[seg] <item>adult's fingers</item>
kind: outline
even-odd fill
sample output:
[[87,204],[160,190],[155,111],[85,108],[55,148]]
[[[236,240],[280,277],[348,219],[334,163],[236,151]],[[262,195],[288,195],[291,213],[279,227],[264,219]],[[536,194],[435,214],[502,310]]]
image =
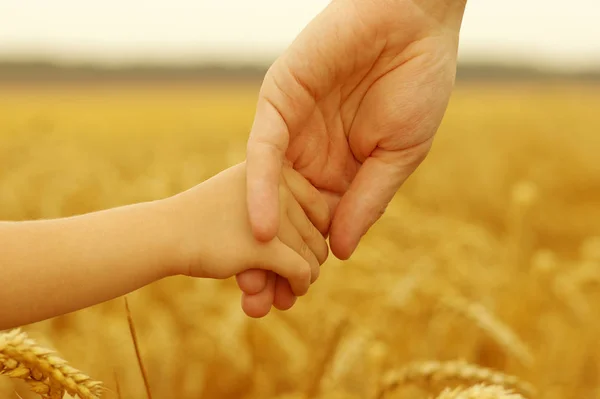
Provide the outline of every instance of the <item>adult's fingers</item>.
[[316,227],[323,236],[328,235],[330,224],[330,215],[328,203],[323,195],[307,180],[298,172],[291,168],[283,168],[283,176],[289,189],[293,196],[302,208],[312,224]]
[[384,213],[389,203],[405,180],[411,175],[422,160],[427,151],[423,151],[422,146],[430,146],[432,142],[428,141],[408,150],[393,152],[386,152],[382,150],[375,150],[371,156],[367,158],[359,170],[349,189],[341,199],[333,219],[330,234],[330,247],[335,256],[342,260],[348,259],[355,250],[363,236]]
[[275,273],[270,272],[266,275],[261,276],[266,278],[266,286],[259,293],[253,294],[249,294],[245,292],[242,295],[241,306],[246,315],[253,318],[260,318],[266,316],[270,311],[275,300],[274,296],[275,296],[276,277]]

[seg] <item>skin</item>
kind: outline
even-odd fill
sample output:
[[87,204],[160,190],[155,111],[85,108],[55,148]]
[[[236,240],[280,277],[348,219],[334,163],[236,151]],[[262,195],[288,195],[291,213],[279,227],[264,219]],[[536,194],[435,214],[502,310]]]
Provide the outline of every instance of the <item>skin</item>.
[[[329,232],[331,250],[338,259],[348,259],[372,225],[381,217],[396,192],[427,156],[448,104],[455,80],[459,36],[466,0],[334,0],[312,21],[268,71],[260,91],[255,118],[247,148],[248,181],[247,202],[253,233],[257,239],[267,242],[273,238],[280,223],[277,212],[277,177],[282,166],[288,162],[317,188],[327,200],[333,216]],[[244,293],[243,309],[251,317],[265,316],[272,305],[282,310],[290,308],[296,300],[284,278],[252,269],[237,276],[238,285]],[[263,295],[275,300],[266,306]]]
[[[257,241],[253,236],[245,201],[246,179],[245,163],[228,169],[187,191],[165,199],[115,208],[66,218],[19,222],[0,222],[0,281],[4,282],[0,295],[0,330],[12,328],[58,316],[119,297],[160,279],[177,275],[203,278],[226,279],[249,269],[263,268],[286,278],[294,295],[304,295],[328,256],[328,248],[324,236],[315,226],[326,228],[329,224],[328,206],[318,193],[301,175],[289,168],[283,170],[278,183],[279,227],[275,238],[267,243]],[[273,297],[263,296],[268,303]]]

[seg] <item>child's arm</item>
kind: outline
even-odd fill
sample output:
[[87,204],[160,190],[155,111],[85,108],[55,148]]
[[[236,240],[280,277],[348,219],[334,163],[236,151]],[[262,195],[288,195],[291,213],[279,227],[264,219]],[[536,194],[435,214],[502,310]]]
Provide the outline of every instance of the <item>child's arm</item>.
[[121,296],[162,278],[175,275],[211,278],[229,278],[244,270],[258,268],[271,270],[288,279],[296,295],[305,295],[316,269],[327,258],[327,244],[282,183],[282,227],[278,238],[264,245],[253,238],[245,204],[245,165],[241,164],[229,169],[185,192],[163,200],[126,206],[63,219],[21,222],[0,222],[0,304],[0,330],[39,321],[97,304]]
[[62,219],[21,222],[0,222],[0,279],[2,286],[0,293],[0,329],[45,319],[93,305],[125,294],[171,274],[174,264],[175,233],[167,209],[158,201],[133,205]]

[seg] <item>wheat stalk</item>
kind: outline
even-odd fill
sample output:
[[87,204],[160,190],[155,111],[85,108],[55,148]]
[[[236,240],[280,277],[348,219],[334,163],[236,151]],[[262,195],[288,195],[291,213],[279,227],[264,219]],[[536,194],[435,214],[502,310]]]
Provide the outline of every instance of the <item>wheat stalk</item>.
[[10,332],[0,335],[0,374],[24,380],[28,383],[32,391],[48,399],[61,399],[66,392],[73,396],[78,396],[83,399],[96,399],[101,397],[102,387],[101,383],[93,380],[82,372],[68,365],[66,361],[55,355],[53,351],[40,347],[19,328]]
[[452,389],[447,388],[435,399],[524,399],[521,395],[508,390],[501,386],[495,385],[490,385],[478,384],[467,388],[460,387]]
[[523,364],[530,367],[534,362],[534,358],[532,353],[528,346],[518,337],[510,327],[500,320],[490,311],[480,304],[471,302],[457,295],[443,297],[439,303],[442,307],[455,312],[461,315],[475,324],[483,331],[489,335],[503,350],[511,354]]
[[453,382],[473,384],[482,383],[501,386],[508,389],[512,389],[526,397],[533,397],[535,394],[535,390],[531,384],[521,381],[519,378],[476,365],[468,363],[462,360],[445,362],[435,361],[415,362],[408,365],[406,367],[388,372],[384,377],[381,384],[379,398],[383,398],[386,393],[404,385],[414,384],[426,387],[432,386],[441,383],[448,383]]
[[147,375],[146,369],[142,360],[141,353],[139,347],[137,335],[128,302],[127,297],[123,297],[127,318],[128,324],[134,347],[139,368],[143,379],[147,397],[147,399],[152,399],[152,394],[149,383],[149,379]]

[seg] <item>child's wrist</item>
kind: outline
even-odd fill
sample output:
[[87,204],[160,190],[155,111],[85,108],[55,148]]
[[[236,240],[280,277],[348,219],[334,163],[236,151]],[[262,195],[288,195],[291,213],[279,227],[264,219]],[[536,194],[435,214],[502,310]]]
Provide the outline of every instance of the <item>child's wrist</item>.
[[159,260],[158,264],[160,269],[159,273],[164,277],[169,277],[184,274],[186,274],[186,267],[184,258],[182,255],[181,244],[182,238],[180,233],[181,229],[180,226],[179,213],[170,198],[152,202],[151,209],[152,216],[156,221],[157,230],[156,233],[156,254]]
[[166,261],[165,270],[168,276],[182,276],[205,277],[198,270],[198,259],[207,257],[211,247],[206,245],[206,217],[203,213],[205,205],[203,190],[198,186],[193,188],[193,196],[188,192],[183,192],[159,201],[158,205],[161,209],[156,213],[162,215],[166,218],[169,229],[168,237],[165,237],[165,257]]

